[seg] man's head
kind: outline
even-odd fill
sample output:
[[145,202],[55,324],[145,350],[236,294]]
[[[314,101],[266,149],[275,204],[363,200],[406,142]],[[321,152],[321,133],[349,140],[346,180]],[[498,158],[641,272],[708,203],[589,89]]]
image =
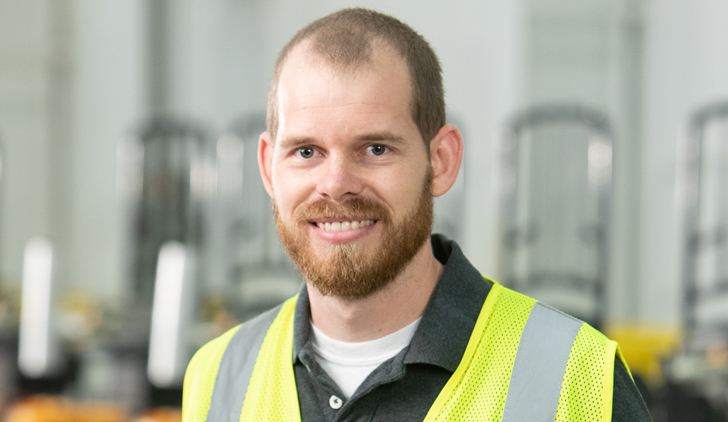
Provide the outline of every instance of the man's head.
[[[345,42],[359,45],[350,48],[330,39],[323,45],[339,45],[327,49],[313,36],[303,37],[283,53],[276,70],[276,81],[269,102],[275,102],[275,137],[270,131],[261,135],[258,158],[264,184],[273,201],[278,230],[285,247],[309,284],[325,295],[354,299],[365,297],[381,289],[397,277],[413,258],[427,249],[432,222],[432,197],[444,194],[455,181],[462,153],[462,141],[454,126],[428,122],[438,126],[428,141],[424,143],[421,126],[416,122],[412,104],[412,69],[398,48],[379,37],[362,38],[340,26],[340,21],[328,19],[336,26],[327,37],[342,37]],[[341,49],[362,50],[367,54],[352,55],[341,61]],[[373,19],[393,20],[370,11],[352,10]],[[321,34],[330,29],[316,22]],[[341,11],[333,16],[347,15]]]
[[411,28],[395,18],[370,10],[357,8],[341,10],[311,23],[299,31],[282,50],[276,62],[268,98],[267,121],[267,129],[275,142],[279,122],[277,92],[281,71],[291,51],[303,41],[310,42],[311,53],[326,61],[329,65],[343,72],[355,70],[370,62],[373,51],[385,43],[395,49],[406,63],[410,78],[410,95],[409,102],[410,112],[426,146],[446,122],[446,114],[441,69],[437,56],[427,42]]

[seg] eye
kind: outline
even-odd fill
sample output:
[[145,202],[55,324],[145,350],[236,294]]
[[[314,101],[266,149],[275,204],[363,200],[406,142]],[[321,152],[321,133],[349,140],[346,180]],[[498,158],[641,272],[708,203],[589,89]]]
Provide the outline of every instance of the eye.
[[372,145],[368,147],[367,146],[367,150],[370,155],[380,156],[384,154],[388,149],[386,146],[382,145]]
[[303,148],[299,148],[297,152],[300,157],[307,159],[311,158],[315,155],[315,151],[313,148],[309,147],[301,147]]

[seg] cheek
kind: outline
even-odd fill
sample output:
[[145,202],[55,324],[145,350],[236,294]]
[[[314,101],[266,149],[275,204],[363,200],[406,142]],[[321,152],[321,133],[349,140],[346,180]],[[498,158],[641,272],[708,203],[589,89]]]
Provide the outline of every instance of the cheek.
[[[401,171],[384,178],[373,189],[378,193],[376,194],[387,203],[395,214],[393,217],[397,220],[401,218],[417,206],[425,183],[426,174],[420,171]],[[391,181],[399,181],[394,183]]]
[[305,201],[307,189],[305,178],[299,177],[291,177],[284,172],[279,172],[274,174],[272,181],[272,186],[274,199],[279,210],[280,215],[283,220],[289,220],[298,205]]

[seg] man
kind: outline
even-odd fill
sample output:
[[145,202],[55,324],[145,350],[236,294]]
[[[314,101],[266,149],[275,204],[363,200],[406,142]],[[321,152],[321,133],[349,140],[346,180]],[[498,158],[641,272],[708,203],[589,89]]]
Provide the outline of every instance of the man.
[[476,420],[488,421],[575,420],[650,420],[615,344],[590,327],[486,279],[473,268],[455,243],[438,235],[430,237],[433,215],[432,198],[444,194],[453,185],[460,167],[463,143],[457,128],[446,124],[440,66],[434,53],[424,39],[397,19],[364,9],[346,9],[323,18],[302,29],[282,51],[277,62],[268,100],[268,131],[261,135],[258,154],[261,177],[272,200],[280,237],[306,282],[296,298],[232,330],[199,350],[185,375],[184,421],[393,421]]

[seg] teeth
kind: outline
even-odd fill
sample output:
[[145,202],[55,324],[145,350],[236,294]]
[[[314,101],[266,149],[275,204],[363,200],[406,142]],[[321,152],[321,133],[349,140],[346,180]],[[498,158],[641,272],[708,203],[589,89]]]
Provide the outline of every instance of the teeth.
[[356,229],[368,226],[373,224],[375,222],[372,220],[365,220],[361,221],[349,221],[328,223],[317,223],[317,226],[321,229],[327,231],[347,231],[352,229]]

